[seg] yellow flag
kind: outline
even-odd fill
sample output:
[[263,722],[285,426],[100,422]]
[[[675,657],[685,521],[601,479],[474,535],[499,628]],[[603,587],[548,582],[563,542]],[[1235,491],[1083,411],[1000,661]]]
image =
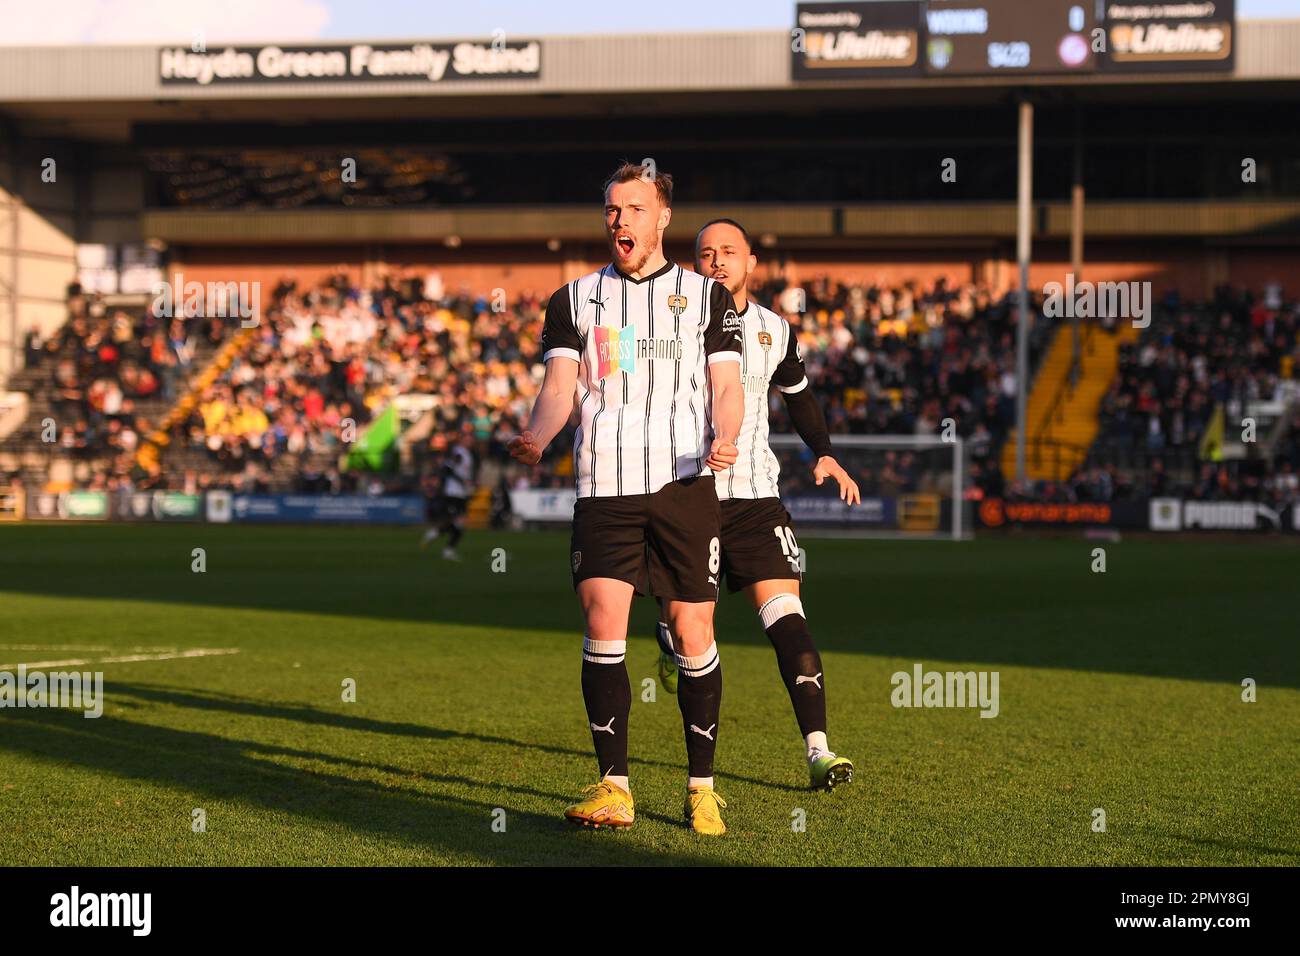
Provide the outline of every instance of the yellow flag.
[[1222,448],[1225,428],[1225,417],[1223,405],[1219,403],[1215,407],[1212,417],[1205,430],[1199,448],[1199,458],[1204,461],[1218,462],[1223,460]]

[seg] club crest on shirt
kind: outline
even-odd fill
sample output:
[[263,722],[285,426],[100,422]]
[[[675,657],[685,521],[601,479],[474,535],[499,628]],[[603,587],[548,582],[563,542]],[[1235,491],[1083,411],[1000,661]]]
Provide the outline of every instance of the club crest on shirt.
[[676,316],[680,317],[686,309],[688,302],[687,297],[679,294],[674,294],[667,297],[667,304],[670,311]]
[[765,331],[759,331],[757,334],[758,341],[764,351],[770,351],[773,340],[771,334]]

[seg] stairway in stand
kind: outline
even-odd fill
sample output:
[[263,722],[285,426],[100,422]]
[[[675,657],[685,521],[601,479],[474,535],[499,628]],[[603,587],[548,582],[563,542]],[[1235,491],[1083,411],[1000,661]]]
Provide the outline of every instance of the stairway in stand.
[[[1129,322],[1120,322],[1113,333],[1092,323],[1080,327],[1080,352],[1077,384],[1071,387],[1072,332],[1066,323],[1059,328],[1031,389],[1027,407],[1028,438],[1026,452],[1026,473],[1031,480],[1067,480],[1085,460],[1099,429],[1098,415],[1100,404],[1117,373],[1120,346],[1137,341],[1140,332]],[[1002,474],[1010,482],[1016,472],[1016,433],[1013,429],[1002,450]]]
[[[228,368],[230,364],[251,342],[254,332],[253,328],[240,328],[213,353],[210,345],[196,352],[194,367],[201,370],[189,380],[187,389],[150,435],[145,437],[136,455],[136,462],[152,474],[162,470],[161,450],[171,444],[170,428],[188,419],[203,392]],[[174,472],[185,463],[184,449],[174,462],[168,462]]]
[[490,515],[492,496],[491,488],[480,486],[475,491],[467,506],[466,519],[466,527],[472,529],[482,529],[488,526]]

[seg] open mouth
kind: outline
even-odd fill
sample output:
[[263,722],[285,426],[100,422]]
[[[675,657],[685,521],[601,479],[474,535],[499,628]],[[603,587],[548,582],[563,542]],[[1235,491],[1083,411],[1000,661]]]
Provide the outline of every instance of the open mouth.
[[616,239],[616,246],[623,257],[630,256],[635,246],[635,240],[628,236],[618,236]]

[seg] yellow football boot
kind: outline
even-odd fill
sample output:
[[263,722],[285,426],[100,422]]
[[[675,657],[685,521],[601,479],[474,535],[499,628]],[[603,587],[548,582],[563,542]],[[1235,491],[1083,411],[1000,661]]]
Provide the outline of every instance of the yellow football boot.
[[695,832],[706,835],[717,836],[726,833],[726,827],[721,817],[720,810],[728,805],[711,787],[690,787],[687,792],[685,804],[685,818]]
[[634,804],[630,793],[608,780],[602,780],[598,783],[585,787],[582,792],[585,798],[565,809],[565,819],[577,825],[597,828],[604,827],[628,827],[634,823]]

